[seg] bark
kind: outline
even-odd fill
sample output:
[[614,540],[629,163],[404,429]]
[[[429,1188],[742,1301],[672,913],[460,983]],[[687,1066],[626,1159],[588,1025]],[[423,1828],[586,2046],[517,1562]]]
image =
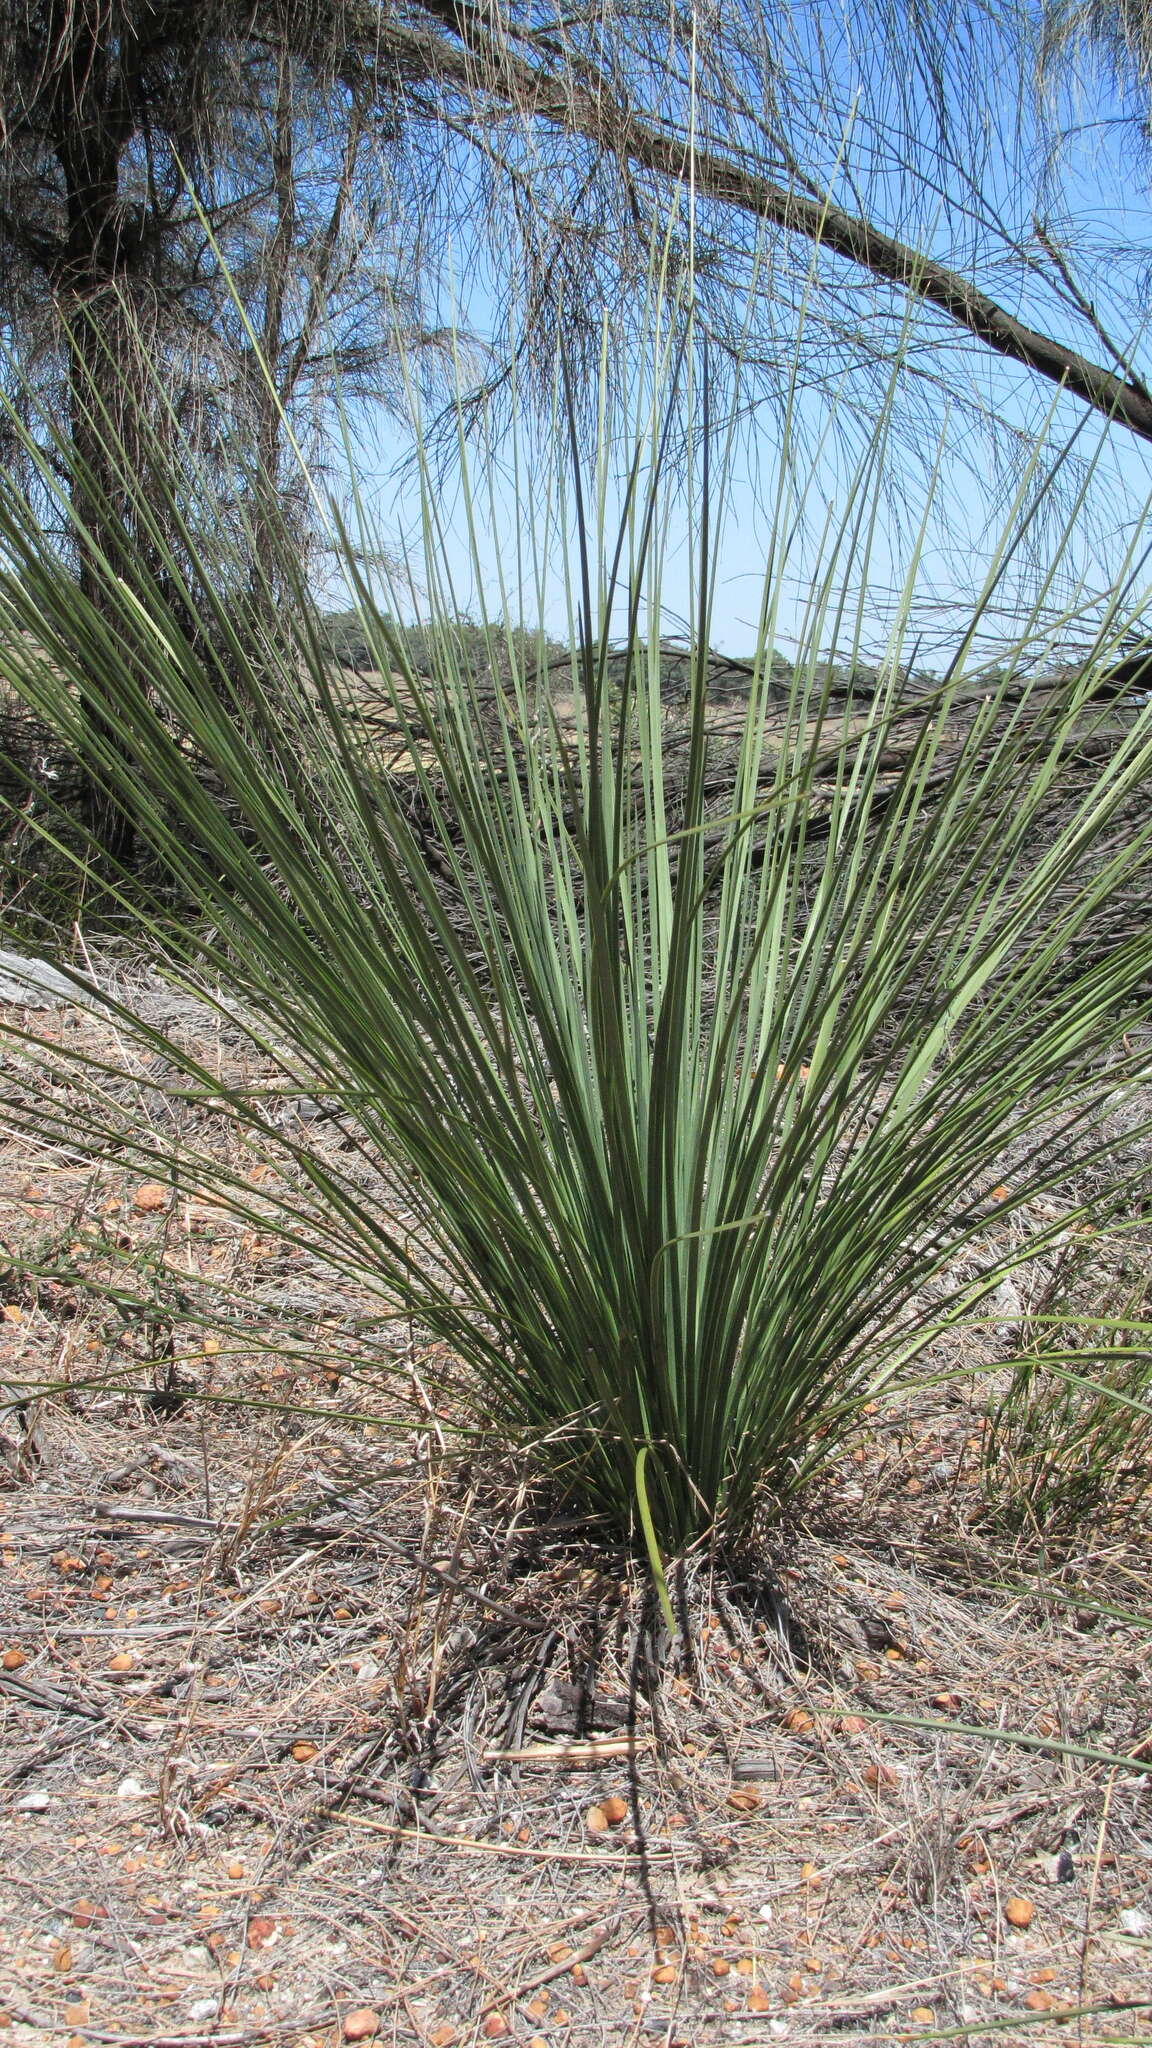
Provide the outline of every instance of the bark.
[[265,261],[263,322],[260,343],[261,362],[252,363],[257,420],[255,487],[256,533],[252,578],[254,599],[274,587],[274,571],[283,531],[278,508],[281,474],[281,393],[277,372],[283,347],[285,314],[296,232],[295,182],[291,61],[286,51],[279,56],[277,90],[271,141],[272,180],[275,197],[275,222]]
[[[123,261],[119,162],[132,125],[109,92],[107,44],[97,9],[60,24],[67,52],[55,82],[53,105],[55,153],[64,178],[67,229],[52,282],[66,337],[71,437],[75,468],[72,496],[81,584],[98,603],[109,565],[115,573],[123,554],[123,523],[126,507],[107,428],[130,449],[131,375],[117,285]],[[100,764],[111,748],[121,753],[96,691],[81,700],[91,738],[85,795],[86,820],[100,851],[115,867],[132,862],[136,831],[128,808],[106,791]]]

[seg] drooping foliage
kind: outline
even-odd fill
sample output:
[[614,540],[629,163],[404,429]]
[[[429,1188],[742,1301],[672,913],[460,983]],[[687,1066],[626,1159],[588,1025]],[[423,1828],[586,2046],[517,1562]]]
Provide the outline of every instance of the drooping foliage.
[[[467,659],[432,478],[425,479],[423,556],[400,588],[380,594],[368,578],[372,535],[334,535],[394,729],[387,762],[365,736],[302,579],[265,647],[232,614],[229,570],[191,529],[167,437],[144,468],[111,437],[104,454],[133,507],[115,563],[93,551],[98,592],[74,580],[27,498],[0,485],[0,660],[11,687],[76,745],[86,744],[83,698],[98,682],[97,770],[177,889],[136,914],[154,951],[294,1079],[339,1106],[349,1162],[286,1132],[165,1037],[150,1041],[283,1165],[258,1200],[262,1226],[308,1242],[444,1341],[465,1369],[477,1424],[525,1446],[581,1506],[629,1530],[640,1503],[652,1544],[676,1549],[717,1524],[734,1532],[803,1483],[874,1385],[981,1298],[1019,1253],[989,1227],[1093,1158],[1102,1202],[1124,1181],[1100,1132],[1101,1104],[1138,1060],[1122,1033],[1149,1010],[1152,928],[1113,916],[1148,858],[1152,715],[1095,697],[1096,666],[1053,677],[1065,617],[1051,622],[1054,564],[1008,645],[981,651],[1007,567],[1042,495],[1039,455],[944,676],[930,690],[911,682],[916,543],[885,645],[861,664],[886,423],[830,524],[814,525],[785,444],[770,523],[760,627],[734,732],[715,730],[707,649],[728,447],[693,356],[679,357],[656,311],[651,355],[628,417],[604,404],[594,445],[581,446],[575,406],[558,399],[551,467],[520,475],[502,609],[518,620],[563,563],[570,623],[566,671],[490,619],[487,675]],[[659,650],[677,505],[686,518],[692,623],[685,704],[667,702]],[[155,1171],[168,1165],[155,1140],[88,1104],[59,1109],[71,1147],[115,1143]],[[253,1192],[212,1154],[181,1149],[179,1177],[251,1213]],[[425,665],[389,623],[425,589]],[[1132,588],[1096,621],[1102,648],[1117,641],[1143,593]],[[665,467],[667,434],[688,420],[688,466]],[[41,487],[68,505],[65,440]],[[468,499],[474,535],[498,517],[475,480]],[[194,590],[213,610],[208,634],[186,628]],[[797,618],[785,610],[798,557],[807,595]],[[789,670],[773,658],[787,621],[798,643]]]

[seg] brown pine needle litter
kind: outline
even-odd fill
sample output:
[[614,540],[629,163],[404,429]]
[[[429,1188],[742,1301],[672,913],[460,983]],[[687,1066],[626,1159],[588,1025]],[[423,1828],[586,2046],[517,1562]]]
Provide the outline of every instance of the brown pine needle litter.
[[[691,1656],[662,1644],[645,1579],[620,1553],[592,1546],[497,1457],[455,1438],[451,1414],[427,1398],[419,1341],[399,1327],[387,1339],[410,1362],[410,1398],[374,1388],[348,1289],[313,1262],[262,1258],[259,1233],[180,1199],[146,1204],[116,1176],[10,1140],[0,1157],[5,1275],[4,1378],[58,1389],[6,1418],[0,1522],[4,1857],[0,1877],[0,2044],[118,2042],[121,2048],[336,2048],[346,2037],[450,2046],[491,2038],[577,2044],[957,2039],[1021,2044],[1136,2041],[1152,2021],[1152,1641],[1123,1611],[1136,1604],[1147,1569],[1147,1532],[1104,1530],[1036,1576],[1034,1555],[989,1535],[978,1457],[987,1379],[960,1380],[953,1356],[910,1402],[872,1412],[793,1531],[742,1585],[698,1555],[677,1594],[691,1623]],[[65,1008],[52,1026],[117,1057],[110,1024]],[[584,1824],[591,1802],[615,1816],[598,1836]],[[988,1739],[1000,1731],[1047,1741],[1039,1750]],[[948,1341],[978,1348],[1003,1341],[991,1330]],[[157,1295],[151,1321],[128,1297]]]

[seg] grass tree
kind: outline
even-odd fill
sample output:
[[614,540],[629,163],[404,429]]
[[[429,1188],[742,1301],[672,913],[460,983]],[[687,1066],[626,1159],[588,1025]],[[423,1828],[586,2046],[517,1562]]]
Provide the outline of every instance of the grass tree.
[[[391,774],[352,718],[309,592],[297,578],[294,616],[264,648],[242,627],[227,563],[208,560],[187,509],[187,480],[160,466],[126,480],[146,542],[130,576],[109,563],[99,595],[78,587],[26,500],[0,482],[0,660],[6,680],[74,746],[93,675],[109,717],[100,773],[131,808],[164,884],[121,878],[142,945],[300,1083],[338,1102],[351,1162],[276,1125],[252,1095],[226,1089],[184,1046],[119,1013],[284,1165],[259,1199],[261,1226],[310,1243],[445,1342],[476,1425],[524,1447],[580,1507],[667,1555],[716,1530],[738,1538],[764,1501],[785,1502],[832,1450],[859,1405],[994,1286],[1018,1251],[990,1249],[989,1224],[1095,1158],[1097,1187],[1120,1188],[1099,1123],[1105,1097],[1138,1063],[1122,1034],[1148,1014],[1152,928],[1108,923],[1147,859],[1152,813],[1133,806],[1152,769],[1152,710],[1118,716],[1093,698],[1090,667],[1054,684],[1051,665],[1076,604],[1054,616],[1060,564],[1039,578],[1009,646],[985,647],[994,607],[1044,489],[1038,453],[939,683],[908,695],[922,537],[915,537],[872,694],[833,696],[863,644],[884,474],[884,424],[832,517],[815,521],[784,442],[766,523],[764,600],[739,731],[720,767],[710,712],[708,633],[730,467],[698,373],[658,342],[630,419],[603,414],[596,446],[579,447],[559,379],[552,467],[521,477],[501,615],[513,619],[549,561],[565,563],[570,674],[530,659],[531,637],[485,620],[495,691],[465,662],[433,479],[423,479],[426,674],[391,625],[406,597],[371,584],[364,536],[338,535],[347,581],[408,760]],[[688,703],[674,715],[662,698],[659,641],[677,524],[687,527],[693,619]],[[254,1192],[213,1154],[181,1149],[179,1177],[251,1214]],[[99,1147],[112,1125],[99,1109],[39,1105],[76,1146]],[[192,641],[171,598],[189,557],[215,615]],[[797,655],[781,697],[785,590],[803,568]],[[87,851],[41,795],[38,830],[78,863]],[[1119,640],[1140,593],[1128,590],[1098,617],[1101,649]],[[119,1122],[116,1142],[163,1171],[163,1144]],[[44,463],[43,488],[68,512],[67,476]],[[484,491],[465,482],[478,563]],[[1011,1191],[989,1192],[1011,1154]],[[149,565],[170,550],[164,590]]]

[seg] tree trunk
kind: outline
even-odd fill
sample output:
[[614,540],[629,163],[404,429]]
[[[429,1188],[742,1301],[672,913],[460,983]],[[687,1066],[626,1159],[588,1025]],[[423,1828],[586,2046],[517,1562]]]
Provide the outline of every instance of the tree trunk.
[[[109,575],[123,570],[130,513],[121,462],[131,459],[134,337],[122,289],[124,255],[119,161],[129,133],[124,116],[110,102],[108,78],[110,26],[98,5],[82,14],[66,5],[60,34],[65,53],[59,68],[55,98],[55,152],[64,178],[68,231],[54,284],[56,305],[66,335],[69,385],[69,431],[74,462],[71,486],[80,583],[86,594],[100,605]],[[135,854],[135,829],[129,799],[106,788],[114,757],[129,758],[110,726],[95,678],[81,701],[91,743],[86,762],[85,819],[102,856],[113,867],[129,866]],[[130,58],[120,51],[121,69]]]

